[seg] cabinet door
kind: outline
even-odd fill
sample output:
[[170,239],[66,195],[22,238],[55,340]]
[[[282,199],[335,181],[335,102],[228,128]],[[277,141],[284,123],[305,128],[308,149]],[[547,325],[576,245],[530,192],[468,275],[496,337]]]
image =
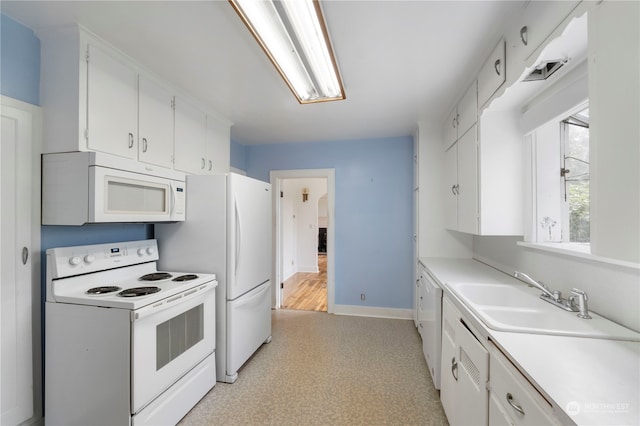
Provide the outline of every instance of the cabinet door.
[[471,127],[471,126],[477,122],[478,103],[477,82],[475,79],[472,84],[468,89],[458,104],[458,137],[462,137]]
[[478,181],[477,158],[477,125],[473,125],[471,129],[457,142],[458,196],[457,195],[458,211],[458,231],[474,234],[478,233]]
[[195,106],[176,96],[175,103],[175,129],[174,152],[174,168],[187,173],[196,174],[204,174],[206,170],[206,117],[205,113]]
[[230,169],[230,130],[229,126],[221,123],[211,116],[207,116],[206,143],[206,155],[207,159],[206,166],[206,173],[210,174],[219,173],[227,173]]
[[485,386],[488,380],[489,364],[489,353],[479,342],[473,334],[459,320],[457,324],[458,328],[456,333],[458,362],[458,392],[456,398],[460,403],[459,407],[465,407],[457,410],[457,424],[466,425],[488,425],[488,392]]
[[504,82],[506,77],[505,68],[505,42],[503,38],[497,45],[479,72],[477,81],[478,85],[478,106],[482,107],[491,97]]
[[443,299],[443,306],[442,334],[441,371],[441,392],[440,396],[443,407],[448,419],[451,424],[455,424],[456,414],[456,402],[457,383],[459,375],[458,359],[456,356],[456,324],[457,318],[447,299]]
[[173,96],[171,92],[147,78],[139,76],[139,133],[138,137],[139,155],[139,160],[148,163],[160,166],[171,167],[173,148],[173,139],[174,121],[172,104]]
[[137,159],[137,110],[138,106],[137,85],[137,73],[133,68],[111,55],[105,50],[94,45],[88,45],[87,98],[87,146],[92,150],[101,151],[133,159]]
[[458,199],[457,194],[458,172],[457,160],[458,154],[458,145],[457,143],[445,152],[445,173],[444,188],[443,188],[445,200],[444,199],[445,215],[445,227],[450,230],[458,230]]
[[32,116],[28,112],[4,105],[3,99],[1,124],[0,128],[2,141],[0,153],[2,178],[0,191],[2,207],[1,212],[1,260],[0,299],[1,303],[0,340],[1,356],[0,425],[17,425],[33,416],[32,334],[31,290],[32,282],[31,260],[40,254],[32,249],[31,238],[31,198],[29,194],[33,193],[31,160],[32,134]]
[[563,1],[532,1],[527,3],[522,23],[517,29],[517,33],[513,37],[520,50],[517,54],[524,60],[527,60],[543,43],[556,28],[571,12],[581,0],[565,0]]
[[444,149],[448,148],[455,143],[458,137],[457,129],[458,125],[457,108],[454,107],[448,116],[444,124]]

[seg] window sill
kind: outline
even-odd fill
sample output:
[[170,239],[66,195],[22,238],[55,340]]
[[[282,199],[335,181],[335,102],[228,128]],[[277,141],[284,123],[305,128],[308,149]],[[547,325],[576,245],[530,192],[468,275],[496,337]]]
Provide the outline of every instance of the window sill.
[[603,257],[591,254],[590,251],[590,246],[586,244],[568,243],[540,243],[522,242],[518,241],[517,245],[531,249],[549,252],[585,259],[590,261],[604,263],[633,269],[640,270],[640,264],[626,261]]

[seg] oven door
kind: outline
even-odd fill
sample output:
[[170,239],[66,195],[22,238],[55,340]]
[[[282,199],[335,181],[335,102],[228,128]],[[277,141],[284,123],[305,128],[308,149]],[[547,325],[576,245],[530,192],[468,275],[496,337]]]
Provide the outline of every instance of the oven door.
[[215,351],[215,294],[216,280],[132,312],[131,403],[132,414],[136,414],[206,357]]

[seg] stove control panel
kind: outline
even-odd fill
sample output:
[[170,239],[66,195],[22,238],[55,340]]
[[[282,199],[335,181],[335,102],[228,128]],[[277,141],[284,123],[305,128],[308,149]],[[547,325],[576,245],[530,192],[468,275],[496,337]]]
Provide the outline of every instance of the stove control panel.
[[128,266],[158,260],[157,240],[153,239],[147,240],[80,246],[47,249],[47,268],[51,278],[60,278],[115,268],[123,266]]

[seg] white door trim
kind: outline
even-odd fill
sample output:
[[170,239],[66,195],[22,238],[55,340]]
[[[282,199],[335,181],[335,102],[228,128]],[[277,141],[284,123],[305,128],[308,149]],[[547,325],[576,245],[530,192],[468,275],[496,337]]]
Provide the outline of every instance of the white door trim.
[[328,212],[327,247],[327,313],[334,313],[335,307],[335,275],[334,271],[335,259],[335,248],[334,244],[335,228],[335,221],[334,217],[335,205],[335,169],[299,169],[297,170],[271,170],[270,175],[270,180],[273,190],[273,208],[274,228],[273,249],[275,260],[274,274],[272,278],[274,283],[272,296],[273,306],[277,309],[281,308],[283,302],[281,285],[283,281],[281,229],[281,208],[279,200],[283,180],[299,178],[327,178],[327,204]]

